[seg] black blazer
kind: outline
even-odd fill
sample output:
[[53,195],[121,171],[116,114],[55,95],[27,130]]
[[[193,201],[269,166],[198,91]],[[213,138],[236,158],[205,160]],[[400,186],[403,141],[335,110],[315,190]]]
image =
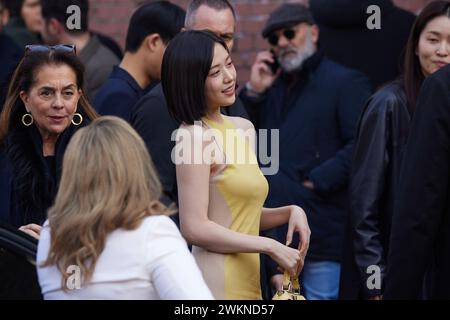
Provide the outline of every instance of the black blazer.
[[429,299],[450,299],[450,129],[450,66],[447,66],[428,77],[422,86],[412,124],[405,152],[392,222],[392,226],[388,259],[388,267],[386,279],[385,299],[416,299],[420,293],[424,276],[429,267]]

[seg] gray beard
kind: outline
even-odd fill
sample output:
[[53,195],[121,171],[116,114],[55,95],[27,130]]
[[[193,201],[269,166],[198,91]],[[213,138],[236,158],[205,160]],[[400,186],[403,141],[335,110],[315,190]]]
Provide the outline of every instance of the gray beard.
[[[305,45],[303,50],[293,47],[289,47],[280,51],[278,58],[280,65],[285,72],[288,73],[298,70],[302,67],[304,62],[315,53],[316,49],[309,33],[308,33],[305,40]],[[290,58],[282,58],[285,52],[293,52],[297,52],[295,56]]]

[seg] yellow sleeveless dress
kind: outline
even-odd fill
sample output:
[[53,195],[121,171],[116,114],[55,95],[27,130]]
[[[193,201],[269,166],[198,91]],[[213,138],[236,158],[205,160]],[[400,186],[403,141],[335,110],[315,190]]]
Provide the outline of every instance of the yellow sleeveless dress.
[[[245,234],[258,236],[262,208],[268,192],[268,183],[258,166],[254,152],[250,147],[243,136],[231,122],[223,117],[223,124],[206,119],[202,119],[204,124],[213,129],[222,137],[223,141],[216,141],[225,158],[225,163],[216,170],[211,171],[209,190],[209,200],[208,215],[209,219],[231,230]],[[192,251],[206,282],[216,299],[261,299],[259,253],[251,253],[222,254],[209,251],[199,247],[194,246]],[[232,133],[232,138],[228,137],[227,133]],[[244,161],[239,157],[245,154]],[[234,145],[230,144],[231,140],[235,141]]]

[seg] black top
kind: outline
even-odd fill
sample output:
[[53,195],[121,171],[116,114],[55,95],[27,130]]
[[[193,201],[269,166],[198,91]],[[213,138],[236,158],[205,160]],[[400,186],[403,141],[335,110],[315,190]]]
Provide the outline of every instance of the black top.
[[129,122],[131,118],[131,112],[133,107],[144,94],[148,92],[148,88],[142,89],[134,78],[125,70],[119,66],[114,66],[112,71],[108,79],[102,87],[98,91],[94,99],[94,106],[100,115],[112,115],[120,117]]
[[49,168],[49,172],[56,173],[56,160],[54,155],[52,156],[45,156],[44,159],[48,168]]
[[429,268],[429,299],[450,299],[450,179],[450,97],[449,93],[450,75],[450,66],[446,66],[428,77],[424,82],[419,96],[406,147],[401,172],[392,223],[385,294],[385,299],[416,299],[419,295],[426,270]]

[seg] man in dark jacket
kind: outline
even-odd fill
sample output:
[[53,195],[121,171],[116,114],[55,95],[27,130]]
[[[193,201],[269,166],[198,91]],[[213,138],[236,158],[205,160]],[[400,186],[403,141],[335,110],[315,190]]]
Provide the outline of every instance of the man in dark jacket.
[[450,299],[450,183],[450,98],[448,89],[450,85],[450,65],[429,76],[423,84],[412,123],[405,152],[392,223],[384,299],[416,299],[420,297],[423,280],[428,269],[427,298],[434,299]]
[[185,16],[185,11],[177,5],[164,1],[145,3],[137,9],[132,15],[128,29],[126,41],[125,55],[120,64],[114,67],[108,79],[97,93],[94,99],[94,105],[99,114],[119,116],[129,122],[131,117],[132,108],[144,94],[160,80],[161,66],[163,57],[166,47],[171,39],[180,32],[184,24]]
[[[338,295],[340,266],[347,202],[347,186],[355,127],[360,113],[370,93],[370,85],[368,79],[360,73],[346,68],[327,59],[317,48],[319,30],[307,8],[298,4],[284,4],[271,14],[262,34],[270,43],[273,54],[268,51],[259,53],[252,67],[250,80],[240,95],[255,126],[261,129],[279,129],[279,170],[275,175],[267,176],[270,188],[266,206],[273,207],[294,204],[301,206],[306,212],[311,230],[311,240],[302,275],[303,286],[307,299],[336,299]],[[269,66],[274,64],[276,60],[282,67],[273,74]],[[272,277],[272,284],[280,286],[281,279],[279,275]],[[286,235],[286,228],[278,232],[279,241]]]
[[[133,109],[131,117],[131,123],[136,130],[142,137],[146,144],[159,175],[163,188],[163,201],[166,205],[172,203],[178,203],[177,185],[176,181],[175,166],[171,158],[171,152],[176,142],[171,140],[172,134],[180,125],[169,114],[166,101],[162,89],[161,84],[158,84],[148,93],[141,98]],[[233,8],[227,0],[194,0],[187,9],[185,23],[185,28],[197,30],[208,29],[224,39],[231,51],[233,43],[235,28],[235,13]],[[235,103],[231,106],[222,108],[222,113],[232,116],[238,116],[247,117],[245,109],[241,102],[237,99]]]
[[[327,56],[337,62],[365,73],[371,81],[373,86],[377,88],[383,84],[396,78],[399,74],[402,61],[402,55],[412,26],[415,18],[414,14],[396,7],[391,0],[310,0],[310,9],[320,29],[320,46]],[[366,10],[372,5],[376,5],[379,9],[380,29],[368,29],[367,22],[372,16],[378,12]]]

